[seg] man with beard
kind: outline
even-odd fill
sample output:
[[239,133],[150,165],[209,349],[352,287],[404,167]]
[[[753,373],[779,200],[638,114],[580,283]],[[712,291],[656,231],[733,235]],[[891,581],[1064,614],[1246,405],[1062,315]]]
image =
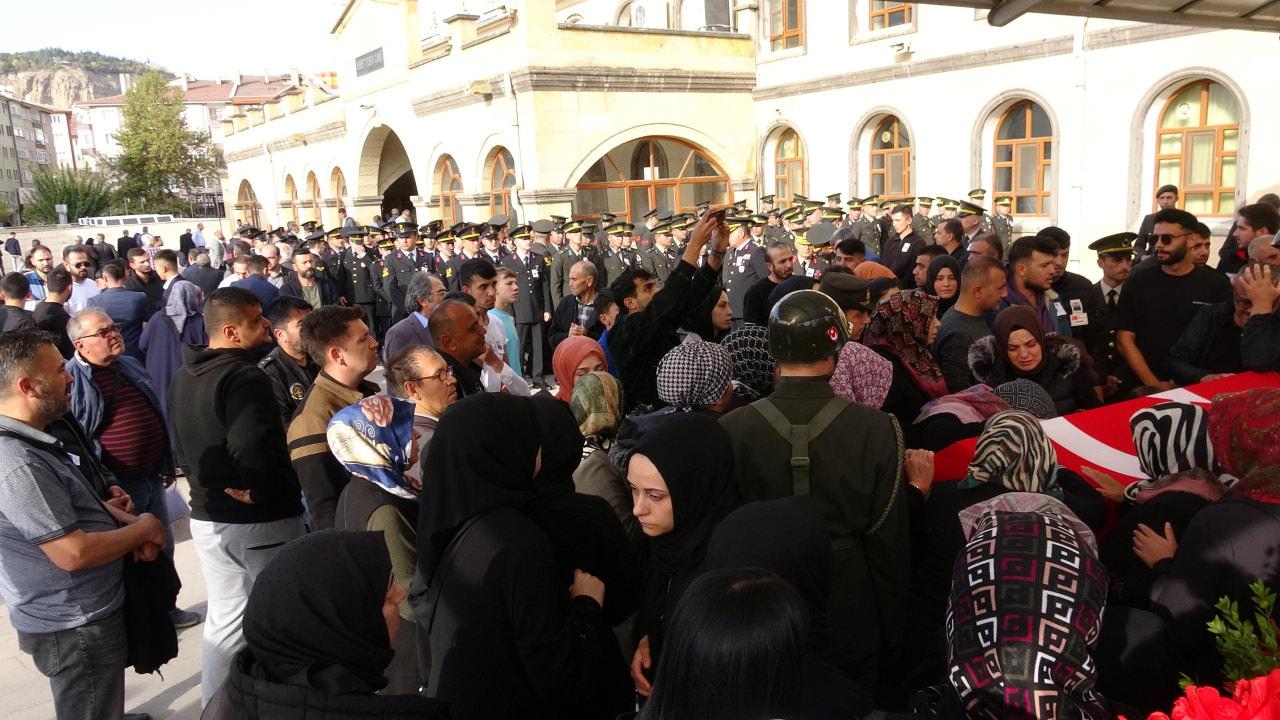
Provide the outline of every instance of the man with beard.
[[320,275],[316,268],[315,256],[304,247],[300,247],[293,255],[295,273],[281,289],[280,294],[300,298],[316,309],[326,305],[334,305],[337,301],[332,283],[329,279]]
[[148,316],[161,308],[163,304],[164,283],[153,271],[151,263],[151,256],[142,248],[132,248],[127,254],[130,273],[124,284],[125,289],[137,292],[141,292],[146,296],[148,305]]
[[300,340],[310,357],[321,369],[298,409],[288,428],[288,447],[293,466],[302,483],[314,530],[332,528],[339,495],[350,479],[350,474],[331,452],[326,434],[329,421],[337,411],[379,392],[379,387],[365,379],[378,365],[378,343],[371,334],[360,309],[336,306],[325,306],[312,312],[301,321]]
[[1051,288],[1058,245],[1053,241],[1042,236],[1021,238],[1013,243],[1009,252],[1007,296],[1002,308],[1012,305],[1025,305],[1035,311],[1046,334],[1059,334],[1070,338],[1070,327],[1064,308],[1060,314],[1056,306],[1057,294]]
[[766,277],[756,282],[747,292],[743,300],[742,319],[745,323],[766,326],[771,308],[768,301],[770,293],[793,274],[795,257],[793,252],[783,243],[774,243],[765,248],[766,265],[768,273]]
[[1117,346],[1140,385],[1165,390],[1174,388],[1167,360],[1169,351],[1200,305],[1230,301],[1232,292],[1229,281],[1222,274],[1203,266],[1196,266],[1187,248],[1197,222],[1195,215],[1171,207],[1155,214],[1151,239],[1159,266],[1135,274],[1127,281],[1118,305]]
[[1087,246],[1098,254],[1097,263],[1104,277],[1095,285],[1103,297],[1107,335],[1107,349],[1103,358],[1094,358],[1096,363],[1100,363],[1099,374],[1105,378],[1105,395],[1112,395],[1121,389],[1122,385],[1132,385],[1133,377],[1116,345],[1116,327],[1119,299],[1125,283],[1130,276],[1133,265],[1132,243],[1136,237],[1135,233],[1125,232],[1106,236]]
[[83,245],[72,245],[65,248],[62,253],[64,266],[72,274],[72,294],[67,303],[67,309],[70,314],[84,308],[88,300],[98,294],[100,290],[94,280],[90,277],[92,268],[88,248]]
[[56,717],[123,717],[125,697],[124,669],[128,659],[124,612],[123,557],[152,561],[166,544],[165,526],[154,514],[127,514],[131,501],[124,493],[105,502],[95,493],[76,462],[44,428],[67,413],[70,379],[51,335],[33,328],[0,336],[0,463],[5,481],[0,487],[0,573],[0,591],[18,638],[18,645],[49,678]]

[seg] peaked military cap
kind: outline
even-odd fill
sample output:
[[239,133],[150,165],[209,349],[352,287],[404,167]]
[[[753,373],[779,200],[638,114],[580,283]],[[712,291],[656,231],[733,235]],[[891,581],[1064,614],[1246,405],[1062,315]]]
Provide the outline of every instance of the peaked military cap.
[[530,238],[532,231],[532,226],[528,224],[520,225],[511,230],[510,237],[513,239],[519,239]]
[[618,222],[610,225],[606,230],[606,234],[613,236],[629,236],[634,230],[635,226],[632,224],[624,222]]
[[1001,196],[995,200],[994,204],[997,206],[1012,206],[1013,202],[1012,198],[1008,196]]
[[775,195],[771,194],[770,195],[760,196],[760,203],[775,204]]
[[548,234],[552,232],[555,227],[555,225],[552,220],[546,219],[540,219],[533,222],[531,226],[532,232],[543,234]]
[[396,225],[397,237],[408,237],[418,235],[418,227],[415,223],[403,222]]
[[963,201],[958,204],[959,215],[962,216],[977,215],[981,215],[985,213],[985,209],[981,206],[969,201]]
[[972,200],[981,200],[985,198],[987,191],[984,189],[979,188],[972,190],[968,193],[968,197]]
[[1123,256],[1130,256],[1134,253],[1132,245],[1137,236],[1134,232],[1120,232],[1099,239],[1089,244],[1088,248],[1100,255]]

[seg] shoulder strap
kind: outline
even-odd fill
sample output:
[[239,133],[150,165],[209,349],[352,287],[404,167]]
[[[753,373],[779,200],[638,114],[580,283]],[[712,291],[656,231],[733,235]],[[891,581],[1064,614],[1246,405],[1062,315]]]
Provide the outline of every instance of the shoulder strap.
[[809,444],[811,440],[819,437],[836,417],[850,404],[848,400],[838,397],[833,397],[805,424],[792,424],[769,398],[763,398],[751,404],[779,435],[791,442],[792,452],[790,461],[792,472],[793,495],[805,495],[810,493],[810,476],[811,460],[809,456]]

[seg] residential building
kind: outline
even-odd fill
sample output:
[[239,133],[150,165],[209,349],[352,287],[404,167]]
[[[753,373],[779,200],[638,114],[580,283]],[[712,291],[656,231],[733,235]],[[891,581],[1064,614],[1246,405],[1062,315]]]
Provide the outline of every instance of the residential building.
[[4,204],[6,212],[0,219],[0,223],[21,224],[22,207],[34,190],[33,174],[36,170],[55,167],[59,163],[54,134],[54,116],[62,117],[61,124],[66,124],[63,112],[13,98],[10,87],[0,90],[0,201]]

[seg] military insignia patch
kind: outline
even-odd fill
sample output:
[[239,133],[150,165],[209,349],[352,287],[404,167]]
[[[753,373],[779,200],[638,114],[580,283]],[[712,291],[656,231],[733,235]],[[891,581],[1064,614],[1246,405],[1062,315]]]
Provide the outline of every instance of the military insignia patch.
[[390,269],[385,267],[384,266],[382,274],[382,277],[386,277],[390,275]]
[[292,399],[300,401],[303,397],[305,393],[304,389],[301,384],[295,383],[289,386],[289,392]]

